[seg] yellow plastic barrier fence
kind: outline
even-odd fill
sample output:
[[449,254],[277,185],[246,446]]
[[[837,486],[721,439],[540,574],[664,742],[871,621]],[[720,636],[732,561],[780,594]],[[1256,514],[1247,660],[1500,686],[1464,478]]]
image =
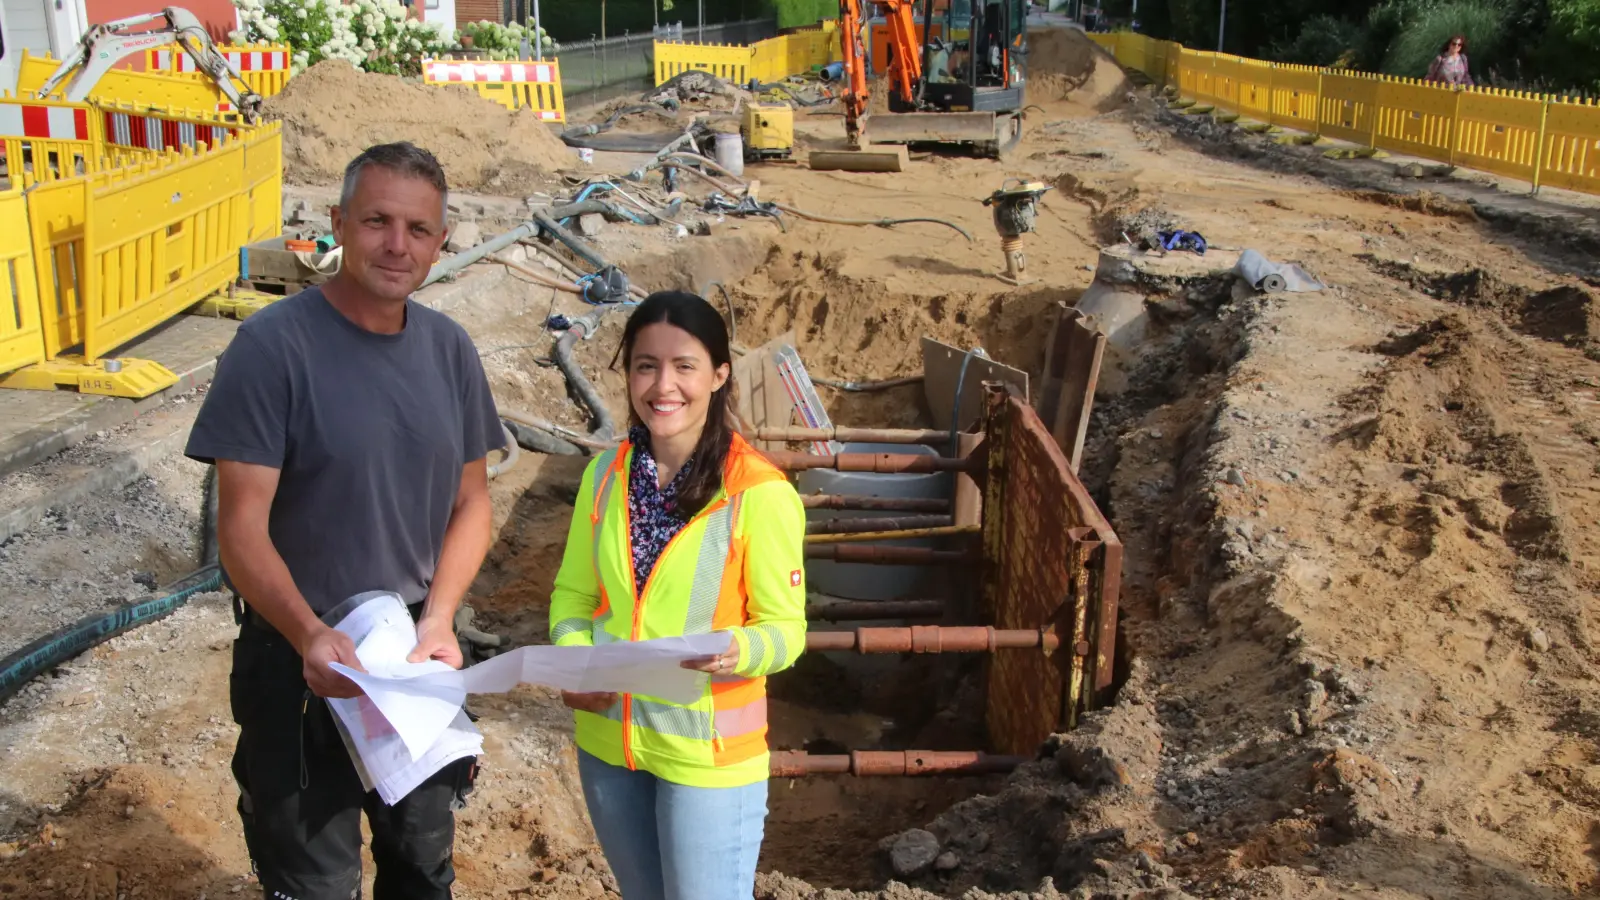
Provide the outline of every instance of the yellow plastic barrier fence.
[[0,270],[0,330],[0,371],[9,371],[40,362],[45,358],[39,319],[38,293],[33,261],[28,212],[21,185],[14,181],[10,188],[0,192]]
[[[287,45],[222,45],[215,48],[238,71],[241,78],[256,93],[263,97],[273,96],[282,91],[291,76],[292,48]],[[200,70],[192,57],[174,45],[145,51],[148,71],[189,77],[200,80],[209,80],[209,76]]]
[[244,139],[201,152],[187,147],[162,159],[142,162],[124,171],[93,176],[83,237],[86,258],[83,303],[73,312],[83,320],[84,360],[92,362],[239,278],[239,246],[271,235],[253,233],[255,192],[270,185],[250,182],[247,155],[261,154],[270,158],[281,141],[277,122]]
[[1089,35],[1125,67],[1139,71],[1197,105],[1364,146],[1491,172],[1530,182],[1534,189],[1547,185],[1600,195],[1600,106],[1593,101],[1487,88],[1455,88],[1424,81],[1349,71],[1282,64],[1185,48],[1178,44],[1127,32]]
[[[0,142],[3,142],[7,173],[13,187],[28,189],[36,185],[95,171],[103,146],[103,139],[97,126],[99,119],[85,105],[9,99],[0,99]],[[0,322],[0,335],[5,331]]]
[[655,84],[659,85],[676,76],[691,70],[703,71],[734,84],[744,84],[749,82],[753,51],[749,46],[654,42],[653,47],[655,66]]
[[[173,75],[114,69],[105,72],[86,97],[90,102],[135,102],[148,107],[214,111],[225,116],[235,112],[212,81]],[[34,56],[25,49],[19,63],[18,96],[23,99],[32,98],[59,66],[61,62],[49,56]],[[45,99],[64,99],[57,96]]]
[[842,58],[837,23],[830,20],[812,28],[760,41],[748,46],[707,45],[658,42],[654,44],[657,85],[685,71],[694,70],[704,71],[738,84],[746,84],[752,79],[765,83],[780,81],[790,76],[808,72]]
[[423,62],[423,79],[426,84],[468,84],[481,95],[513,111],[528,109],[535,111],[542,120],[565,123],[564,101],[559,63],[555,60],[540,62],[496,62],[441,60],[428,60]]
[[[108,358],[110,353],[239,278],[239,247],[280,233],[282,182],[282,136],[278,122],[252,128],[222,125],[199,114],[97,107],[89,104],[41,104],[13,101],[0,104],[0,120],[25,115],[24,130],[35,126],[40,114],[27,107],[41,105],[80,134],[104,143],[83,153],[97,168],[68,177],[57,170],[48,180],[17,178],[0,197],[0,263],[11,269],[4,288],[13,301],[0,310],[0,372],[8,372],[0,386],[52,390],[65,386],[84,392],[141,398],[176,383],[176,375],[150,360]],[[121,136],[108,133],[118,121],[125,130]],[[7,140],[8,156],[23,138]]]

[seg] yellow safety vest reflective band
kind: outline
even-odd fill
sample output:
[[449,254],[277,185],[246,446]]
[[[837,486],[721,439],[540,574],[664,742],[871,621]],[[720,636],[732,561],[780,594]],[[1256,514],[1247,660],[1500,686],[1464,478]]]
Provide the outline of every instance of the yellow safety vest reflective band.
[[[624,695],[599,715],[578,712],[578,744],[614,764],[646,769],[672,781],[707,786],[730,786],[765,778],[767,714],[764,674],[791,666],[804,646],[802,567],[804,510],[783,475],[737,438],[721,493],[669,541],[646,584],[635,588],[626,499],[630,449],[626,444],[598,456],[590,471],[589,547],[582,564],[567,554],[552,603],[553,643],[602,643],[728,630],[741,650],[738,674],[714,677],[700,700],[685,706],[643,695]],[[749,529],[755,529],[779,551],[761,555],[783,571],[763,571],[763,621],[750,622],[747,577]],[[567,605],[561,586],[584,563],[599,603],[586,610]],[[752,508],[746,494],[761,495],[759,521],[744,521]]]

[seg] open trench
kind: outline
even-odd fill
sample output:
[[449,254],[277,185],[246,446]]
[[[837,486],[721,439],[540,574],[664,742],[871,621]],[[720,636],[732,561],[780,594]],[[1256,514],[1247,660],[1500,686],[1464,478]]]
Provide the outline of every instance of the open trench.
[[[630,267],[641,284],[694,286],[731,311],[736,343],[750,348],[787,335],[815,379],[864,382],[921,373],[921,337],[932,337],[961,349],[982,346],[992,358],[1039,376],[1053,308],[1076,301],[1081,288],[1005,285],[929,294],[898,294],[873,279],[846,276],[840,254],[743,237],[730,250],[698,258],[641,260]],[[1061,783],[1041,792],[1031,775],[885,776],[817,775],[773,778],[761,861],[765,896],[805,896],[796,885],[865,892],[895,877],[950,896],[966,888],[1031,889],[1046,875],[1064,887],[1092,873],[1103,848],[1086,853],[1054,825],[1005,836],[1017,821],[946,837],[933,863],[896,870],[895,856],[883,842],[977,804],[1032,806],[1074,782],[1051,770],[1044,780]],[[770,747],[826,755],[858,751],[988,751],[985,729],[987,653],[877,654],[808,651],[795,668],[770,679]],[[1124,359],[1125,387],[1096,406],[1081,478],[1120,530],[1117,475],[1123,433],[1159,407],[1179,410],[1198,437],[1220,376],[1237,356],[1240,312],[1214,293],[1182,294],[1174,284],[1168,307],[1175,315],[1151,327],[1145,355]],[[537,473],[520,496],[485,569],[482,620],[518,640],[542,640],[546,604],[583,458],[536,457]],[[944,618],[811,622],[812,632],[875,626],[977,623],[978,578],[972,570],[898,567],[867,574],[854,567],[871,585],[855,596],[941,601]],[[559,373],[517,358],[544,352],[535,348],[485,356],[496,395],[573,429],[584,430],[587,417],[560,392]],[[930,428],[935,420],[922,383],[880,390],[847,391],[818,387],[834,424],[855,427]],[[617,416],[624,410],[621,378],[609,368],[623,317],[615,314],[577,354]],[[1173,560],[1161,554],[1125,561],[1124,577],[1147,584],[1166,576]],[[850,600],[853,575],[836,571],[819,578],[818,561],[811,561],[810,588]],[[1126,680],[1140,647],[1118,634],[1117,683]],[[1186,493],[1174,480],[1190,475],[1179,457],[1165,485],[1136,485],[1139,497],[1154,491]],[[572,825],[565,840],[574,847],[592,839],[584,826]],[[1050,854],[1031,859],[1041,842],[1061,844]],[[562,805],[582,809],[575,794]],[[958,538],[926,546],[950,548]]]
[[[1149,715],[1150,665],[1144,660],[1146,627],[1161,611],[1145,601],[1181,581],[1186,593],[1205,593],[1214,551],[1205,459],[1218,391],[1243,350],[1243,323],[1253,311],[1207,286],[1175,285],[1157,301],[1142,353],[1122,360],[1124,385],[1097,402],[1081,477],[1128,547],[1124,565],[1126,635],[1117,645],[1119,696],[1103,697],[1113,708],[1047,745],[1010,775],[908,777],[823,775],[773,779],[758,897],[805,898],[815,889],[869,892],[893,878],[945,897],[971,889],[1032,891],[1047,877],[1063,890],[1084,882],[1143,887],[1165,883],[1161,864],[1141,865],[1135,857],[1165,830],[1149,816],[1165,722]],[[730,305],[738,343],[752,347],[789,333],[814,378],[865,381],[920,373],[920,337],[931,336],[959,348],[984,347],[991,357],[1038,376],[1053,306],[1076,301],[1081,291],[1045,285],[896,293],[874,279],[843,276],[841,251],[803,250],[742,234],[693,251],[630,260],[630,272],[646,287],[693,286]],[[475,798],[459,816],[457,860],[463,896],[498,896],[510,885],[528,885],[533,896],[601,896],[613,886],[586,822],[570,746],[570,715],[549,690],[523,688],[470,701],[486,737],[486,769]],[[814,652],[771,681],[771,747],[827,755],[857,750],[986,751],[986,653],[920,655]],[[524,644],[546,641],[548,599],[586,457],[530,454],[495,484],[499,533],[471,598],[482,626]],[[510,276],[448,310],[476,339],[498,401],[582,432],[590,422],[549,363],[545,316],[586,312],[578,301],[534,289]],[[112,821],[149,797],[189,797],[146,769],[141,738],[127,737],[133,771],[84,780],[72,788],[60,816]],[[874,392],[821,391],[835,424],[862,427],[927,427],[935,418],[919,383]],[[979,585],[968,569],[913,571],[889,593],[944,602],[947,624],[972,624]],[[621,376],[609,368],[624,317],[614,313],[576,355],[617,416],[624,410]],[[161,854],[116,863],[134,851],[113,827],[91,852],[137,880],[205,886],[161,869]],[[200,782],[225,831],[231,800],[223,773],[227,740],[215,740],[198,764],[220,775]],[[938,843],[937,854],[908,867],[892,847],[911,829],[926,829]],[[208,604],[194,612],[214,634],[228,632],[225,610]],[[922,623],[888,619],[840,623],[812,622],[813,630]],[[37,858],[12,872],[24,878],[56,872]],[[1168,432],[1157,453],[1145,439],[1157,419]],[[196,709],[222,709],[220,698],[197,697]],[[205,665],[221,677],[225,654],[213,654]],[[705,289],[712,279],[724,283],[728,295]]]

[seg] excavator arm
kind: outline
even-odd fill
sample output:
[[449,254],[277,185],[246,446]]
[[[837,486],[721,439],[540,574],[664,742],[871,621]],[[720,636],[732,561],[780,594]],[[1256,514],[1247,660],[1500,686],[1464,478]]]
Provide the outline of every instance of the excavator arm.
[[[866,117],[869,98],[866,58],[861,33],[866,18],[862,0],[840,0],[840,26],[845,88],[843,99],[847,137],[851,147],[859,147],[863,121]],[[887,8],[891,57],[886,76],[890,91],[905,103],[912,103],[916,84],[922,79],[922,51],[914,17],[914,0],[878,0]]]
[[[140,15],[92,26],[75,49],[37,91],[38,96],[47,97],[66,83],[65,99],[71,102],[83,102],[103,75],[121,60],[135,53],[175,43],[194,60],[198,68],[209,75],[232,104],[249,123],[258,121],[263,98],[252,90],[237,71],[215,47],[203,26],[193,14],[182,8],[168,7],[159,13]],[[139,31],[131,30],[155,22],[165,22],[164,28]]]

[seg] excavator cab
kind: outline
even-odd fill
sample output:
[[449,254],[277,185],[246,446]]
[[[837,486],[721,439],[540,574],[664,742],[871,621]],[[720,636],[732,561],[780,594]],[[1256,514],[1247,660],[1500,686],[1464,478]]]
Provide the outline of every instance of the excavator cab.
[[910,0],[921,8],[921,45],[910,48],[922,57],[908,97],[891,81],[888,99],[889,114],[872,115],[864,125],[868,143],[957,143],[971,145],[984,155],[997,157],[1020,140],[1026,51],[1026,0]]

